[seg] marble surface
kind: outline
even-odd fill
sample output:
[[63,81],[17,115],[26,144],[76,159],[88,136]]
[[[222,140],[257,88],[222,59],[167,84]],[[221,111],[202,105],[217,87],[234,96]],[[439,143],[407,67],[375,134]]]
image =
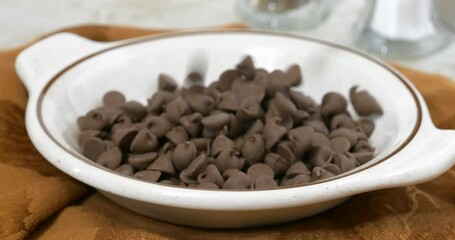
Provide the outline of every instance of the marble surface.
[[[174,0],[170,1],[150,0],[44,0],[37,1],[25,0],[0,0],[0,28],[2,32],[0,36],[0,50],[10,49],[26,43],[43,34],[65,27],[84,24],[110,24],[123,25],[147,28],[193,28],[219,25],[241,21],[234,8],[235,0]],[[292,31],[291,33],[322,39],[344,45],[353,47],[358,23],[365,9],[366,0],[343,0],[335,2],[332,13],[326,21],[317,27],[307,31]],[[397,61],[401,64],[421,70],[443,74],[455,80],[455,46],[453,42],[441,51],[429,56],[418,59]]]

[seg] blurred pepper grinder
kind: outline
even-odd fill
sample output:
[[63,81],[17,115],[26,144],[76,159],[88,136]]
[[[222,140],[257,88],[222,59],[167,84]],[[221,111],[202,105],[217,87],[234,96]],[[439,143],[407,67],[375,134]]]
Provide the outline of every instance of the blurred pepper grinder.
[[437,51],[448,45],[451,37],[448,31],[440,22],[439,16],[434,9],[434,5],[432,0],[371,0],[369,4],[367,13],[365,17],[364,25],[360,27],[360,34],[357,40],[357,45],[361,48],[369,52],[382,57],[394,59],[416,58],[428,55]]

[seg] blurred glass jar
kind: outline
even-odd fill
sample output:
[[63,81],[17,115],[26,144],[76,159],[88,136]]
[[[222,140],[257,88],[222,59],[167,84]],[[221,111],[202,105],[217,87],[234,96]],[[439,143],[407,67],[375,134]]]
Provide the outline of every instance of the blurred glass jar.
[[255,28],[259,28],[275,30],[287,30],[308,29],[316,26],[325,20],[330,13],[331,5],[330,0],[237,0],[236,5],[237,12],[246,23]]
[[364,19],[360,25],[360,33],[357,39],[357,46],[373,54],[386,58],[397,59],[416,58],[425,56],[435,52],[443,48],[449,44],[451,37],[449,32],[441,23],[438,14],[434,8],[433,0],[370,0],[368,8]]

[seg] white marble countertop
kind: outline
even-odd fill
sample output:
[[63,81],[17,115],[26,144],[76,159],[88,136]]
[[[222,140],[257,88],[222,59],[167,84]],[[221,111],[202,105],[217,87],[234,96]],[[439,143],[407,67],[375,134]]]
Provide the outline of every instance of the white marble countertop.
[[[12,48],[22,45],[41,35],[61,28],[84,24],[113,24],[149,28],[189,28],[213,26],[242,21],[234,9],[235,0],[171,0],[167,1],[155,0],[44,0],[37,1],[24,0],[0,0],[0,28],[2,32],[0,36],[0,50]],[[337,2],[330,16],[324,23],[313,29],[305,31],[293,31],[292,33],[321,39],[352,47],[355,39],[355,24],[365,8],[365,0],[342,0]],[[455,80],[455,46],[453,42],[441,51],[429,56],[415,60],[397,61],[401,64],[421,70],[443,74]]]

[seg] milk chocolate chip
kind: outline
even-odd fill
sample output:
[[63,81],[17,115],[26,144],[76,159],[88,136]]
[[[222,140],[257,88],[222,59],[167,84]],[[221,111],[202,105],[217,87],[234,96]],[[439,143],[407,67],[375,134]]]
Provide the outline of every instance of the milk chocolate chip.
[[277,176],[281,176],[285,173],[289,166],[289,164],[286,159],[285,159],[279,155],[278,154],[269,152],[269,153],[266,154],[265,158],[264,163],[270,166],[273,170],[275,175]]
[[261,176],[253,180],[253,188],[256,189],[266,190],[267,189],[273,189],[278,187],[278,186],[275,180],[272,178],[268,176]]
[[189,166],[191,162],[195,159],[197,153],[197,149],[195,144],[192,142],[183,142],[185,143],[180,143],[175,149],[173,153],[172,160],[173,158],[173,163],[176,169],[181,171]]
[[138,154],[133,154],[129,155],[128,159],[128,163],[132,166],[137,170],[143,170],[147,168],[158,156],[158,153],[154,152],[148,152],[150,153]]
[[265,144],[263,139],[261,135],[257,134],[253,134],[253,135],[246,136],[242,145],[241,151],[243,156],[250,165],[252,165],[263,160],[265,153]]
[[106,167],[113,170],[117,168],[120,164],[122,159],[122,153],[119,148],[115,147],[106,151],[99,155],[96,161],[96,162],[102,166]]
[[237,66],[237,69],[240,74],[244,76],[245,76],[245,78],[249,80],[253,80],[254,79],[255,71],[254,65],[251,57],[250,56],[246,56]]
[[160,155],[157,159],[153,161],[151,165],[147,167],[147,170],[153,170],[162,172],[172,176],[173,175],[175,175],[175,169],[173,165],[172,160],[167,154],[162,154],[164,155]]
[[188,134],[184,128],[185,127],[180,126],[176,126],[178,127],[175,127],[165,134],[166,138],[176,145],[177,145],[188,140],[189,138]]
[[211,156],[213,156],[215,157],[224,150],[227,149],[233,150],[234,148],[234,142],[230,139],[228,138],[224,135],[219,135],[213,140],[211,150]]
[[140,171],[135,173],[134,176],[135,177],[139,179],[144,180],[150,182],[157,182],[161,175],[161,172],[157,171],[149,170],[143,170],[145,171]]
[[84,141],[82,148],[82,154],[89,159],[93,161],[96,161],[101,154],[105,151],[105,148],[101,139],[94,137],[90,137]]
[[122,152],[128,152],[130,148],[130,146],[132,142],[138,133],[137,129],[131,128],[121,128],[114,132],[112,139],[114,143],[115,146],[119,147]]
[[281,121],[281,119],[277,117],[272,117],[274,118],[270,118],[266,119],[266,122],[264,127],[264,131],[263,136],[264,134],[265,145],[266,149],[270,149],[286,134],[287,130],[286,128],[280,125]]
[[198,175],[197,180],[200,183],[204,183],[209,182],[214,183],[219,187],[221,188],[223,186],[224,182],[224,180],[221,174],[217,168],[214,164],[209,164],[205,170],[205,172]]
[[335,92],[330,92],[326,94],[325,94],[322,100],[321,108],[321,112],[324,116],[329,117],[345,112],[347,107],[347,102],[345,98],[340,94]]
[[370,95],[367,91],[357,91],[358,87],[359,86],[355,86],[350,89],[349,94],[352,103],[354,108],[358,115],[363,116],[376,115],[374,114],[380,115],[384,114],[382,109],[374,97]]
[[177,88],[178,86],[175,80],[169,76],[165,74],[160,74],[158,78],[158,89],[164,91],[174,92]]
[[117,169],[116,167],[115,171],[120,173],[121,174],[129,176],[132,176],[134,172],[134,170],[132,166],[128,164],[122,164],[124,165],[120,165]]
[[147,129],[141,129],[136,135],[131,143],[130,147],[130,151],[133,153],[142,153],[151,152],[157,150],[158,141],[157,140],[156,136],[151,133],[151,131]]
[[117,91],[108,91],[103,97],[103,105],[108,107],[117,108],[123,105],[126,101],[126,100],[123,94]]

